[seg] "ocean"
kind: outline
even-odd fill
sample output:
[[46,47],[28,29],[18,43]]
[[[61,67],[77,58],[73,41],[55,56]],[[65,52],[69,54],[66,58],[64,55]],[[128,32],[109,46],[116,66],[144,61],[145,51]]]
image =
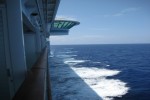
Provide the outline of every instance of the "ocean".
[[150,100],[150,44],[102,44],[100,45],[52,45],[49,57],[50,77],[51,79],[52,97],[53,100]]

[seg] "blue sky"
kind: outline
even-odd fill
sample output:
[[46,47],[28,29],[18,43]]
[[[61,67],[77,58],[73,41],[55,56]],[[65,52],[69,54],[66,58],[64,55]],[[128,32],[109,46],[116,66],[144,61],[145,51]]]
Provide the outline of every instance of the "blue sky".
[[69,35],[63,36],[54,36],[50,38],[51,44],[112,44],[133,43],[150,43],[150,0],[61,0],[58,10],[57,15],[58,18],[62,17],[65,18],[77,20],[80,22],[80,25],[73,27],[70,31]]

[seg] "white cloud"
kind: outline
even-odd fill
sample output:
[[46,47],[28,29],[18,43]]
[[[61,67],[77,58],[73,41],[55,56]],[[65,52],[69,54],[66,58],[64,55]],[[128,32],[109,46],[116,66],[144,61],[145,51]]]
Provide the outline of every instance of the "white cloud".
[[138,8],[126,8],[128,9],[123,9],[123,10],[117,13],[112,15],[113,16],[121,16],[127,14],[131,12],[134,12],[140,9]]
[[133,8],[128,8],[124,9],[119,12],[112,14],[107,14],[102,16],[105,17],[113,17],[111,16],[116,17],[117,17],[125,15],[131,13],[138,11],[140,8],[138,7],[131,7]]
[[72,20],[77,21],[77,18],[73,16],[60,15],[58,15],[58,17],[57,15],[55,19],[56,19],[59,20],[57,19],[62,20]]

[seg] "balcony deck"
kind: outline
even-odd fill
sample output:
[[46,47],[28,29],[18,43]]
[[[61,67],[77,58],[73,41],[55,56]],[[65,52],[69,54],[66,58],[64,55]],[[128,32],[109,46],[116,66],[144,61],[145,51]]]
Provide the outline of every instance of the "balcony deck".
[[48,61],[47,56],[47,48],[45,48],[45,49],[42,54],[41,54],[39,58],[34,65],[31,70],[28,74],[24,82],[17,93],[16,94],[13,99],[14,100],[51,100],[50,86],[49,81],[50,83],[48,76],[49,78],[48,74],[48,70],[47,70],[48,68],[47,59]]

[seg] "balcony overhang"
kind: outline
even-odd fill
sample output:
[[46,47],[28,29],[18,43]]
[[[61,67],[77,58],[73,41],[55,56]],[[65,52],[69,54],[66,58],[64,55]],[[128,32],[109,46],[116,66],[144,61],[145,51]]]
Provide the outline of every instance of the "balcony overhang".
[[27,30],[34,31],[38,29],[41,33],[42,32],[46,37],[48,33],[49,35],[49,30],[46,29],[50,29],[51,25],[54,21],[58,8],[60,1],[61,0],[23,0],[22,3],[22,8],[23,16],[24,24],[28,27],[24,27],[26,31]]
[[69,33],[69,29],[73,28],[71,27],[81,24],[77,21],[69,20],[55,20],[52,25],[50,31],[49,35],[51,36],[58,35],[68,35]]
[[69,34],[69,30],[51,30],[50,36],[51,34],[51,36],[60,35],[68,35]]

